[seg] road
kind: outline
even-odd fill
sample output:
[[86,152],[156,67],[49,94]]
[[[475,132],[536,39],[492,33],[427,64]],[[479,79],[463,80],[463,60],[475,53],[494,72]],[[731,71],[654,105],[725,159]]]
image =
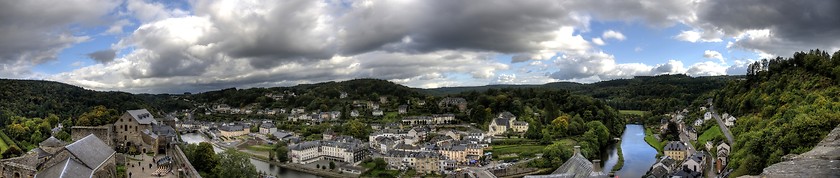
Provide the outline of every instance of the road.
[[[688,132],[684,129],[681,132],[680,130],[679,138],[680,136],[680,141],[684,142],[689,149],[688,151],[688,155],[692,155],[694,154],[696,150],[687,134]],[[679,124],[682,125],[680,128],[687,128],[685,127],[684,127],[684,122]]]
[[734,142],[734,138],[731,133],[729,129],[725,125],[719,114],[716,113],[714,109],[714,106],[711,106],[710,109],[709,109],[715,119],[719,125],[720,128],[727,140],[729,145],[732,145]]
[[704,172],[705,177],[714,178],[712,177],[717,177],[715,166],[715,159],[717,158],[713,158],[709,152],[706,152],[705,155],[707,159],[706,158],[706,163],[705,174]]

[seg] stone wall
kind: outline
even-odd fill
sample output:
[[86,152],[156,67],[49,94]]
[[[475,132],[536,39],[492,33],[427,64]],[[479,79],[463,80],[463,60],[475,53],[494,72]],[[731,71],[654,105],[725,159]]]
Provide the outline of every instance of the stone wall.
[[106,125],[98,126],[75,126],[71,127],[71,137],[73,141],[79,140],[91,134],[93,134],[108,145],[113,148],[115,147],[113,133],[113,127],[110,123]]

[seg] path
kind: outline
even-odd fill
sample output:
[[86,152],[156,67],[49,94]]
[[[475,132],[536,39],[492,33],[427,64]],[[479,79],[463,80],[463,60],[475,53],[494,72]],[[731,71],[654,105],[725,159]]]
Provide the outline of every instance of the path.
[[716,120],[722,132],[726,138],[728,142],[729,145],[731,145],[735,142],[734,141],[733,137],[728,127],[726,127],[723,121],[717,113],[715,112],[714,107],[715,106],[711,106],[710,109],[710,111],[712,115]]

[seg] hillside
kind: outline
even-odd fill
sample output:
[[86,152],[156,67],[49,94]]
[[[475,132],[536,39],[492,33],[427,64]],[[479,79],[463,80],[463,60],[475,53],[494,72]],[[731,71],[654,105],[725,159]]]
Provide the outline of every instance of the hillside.
[[104,92],[94,91],[71,85],[49,81],[23,80],[16,80],[0,79],[0,112],[2,112],[0,118],[7,122],[9,117],[16,116],[45,118],[50,114],[54,114],[62,118],[73,118],[77,117],[83,113],[89,111],[95,106],[102,105],[109,109],[124,110],[140,108],[151,108],[147,101],[133,94],[121,92]]
[[706,95],[710,92],[724,87],[730,81],[735,79],[742,78],[741,76],[692,77],[685,75],[679,74],[677,75],[639,76],[629,79],[619,79],[588,84],[584,84],[569,82],[561,82],[549,83],[541,85],[494,85],[471,87],[449,87],[423,90],[423,92],[434,95],[448,95],[472,91],[483,92],[489,89],[520,88],[544,88],[568,90],[573,93],[587,95],[604,101],[613,108],[624,110],[640,110],[651,111],[655,113],[663,113],[675,110],[688,105],[695,101],[700,97]]
[[834,53],[833,56],[823,51],[813,50],[814,51],[796,53],[790,58],[779,58],[760,61],[751,65],[745,80],[732,82],[715,95],[715,102],[720,112],[730,112],[739,117],[735,126],[731,130],[736,137],[734,145],[730,168],[736,168],[732,175],[758,174],[766,167],[783,160],[782,157],[789,154],[800,154],[810,150],[836,126],[840,123],[840,90],[840,51]]

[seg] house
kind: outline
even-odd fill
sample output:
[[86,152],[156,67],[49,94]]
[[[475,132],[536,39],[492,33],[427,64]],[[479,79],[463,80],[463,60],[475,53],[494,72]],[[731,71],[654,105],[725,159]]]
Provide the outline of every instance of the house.
[[453,107],[457,107],[457,109],[461,112],[462,112],[466,111],[467,103],[466,99],[462,98],[456,98],[448,97],[443,99],[438,103],[439,107],[444,108]]
[[500,136],[505,134],[509,130],[516,132],[523,132],[527,131],[528,127],[528,122],[516,121],[516,116],[515,116],[509,112],[505,111],[506,112],[499,113],[496,119],[493,120],[488,127],[488,135]]
[[686,131],[688,136],[691,141],[696,141],[698,136],[698,134],[695,128],[696,127],[691,126],[687,126]]
[[703,125],[704,124],[704,120],[702,119],[698,119],[692,124],[696,127],[699,127]]
[[114,124],[114,129],[116,133],[116,144],[125,147],[133,147],[145,154],[148,151],[157,150],[156,139],[145,133],[150,133],[153,125],[157,125],[157,121],[149,111],[145,109],[138,110],[127,110]]
[[456,122],[454,114],[435,114],[431,116],[432,122],[432,124],[452,124]]
[[260,134],[267,135],[277,132],[277,129],[273,122],[268,122],[266,123],[262,123],[260,126]]
[[348,97],[348,93],[344,92],[340,92],[340,94],[339,98],[342,99],[347,98]]
[[440,167],[439,163],[441,155],[439,153],[435,152],[422,152],[417,155],[414,168],[417,172],[422,173],[430,174],[435,173],[439,173],[440,171]]
[[398,113],[401,114],[406,114],[407,112],[408,106],[406,105],[400,105],[398,108]]
[[712,119],[712,113],[710,112],[705,112],[704,117],[703,121],[704,120],[708,120]]
[[379,110],[374,110],[372,113],[373,116],[382,116],[384,115],[383,111]]
[[726,118],[724,125],[728,127],[730,127],[734,126],[734,125],[737,120],[737,118],[733,116],[730,115],[729,117],[723,117]]
[[[43,177],[47,178],[94,177],[116,177],[116,161],[115,156],[117,152],[94,135],[91,134],[83,138],[65,146],[50,156],[49,160],[44,161],[40,163],[41,169],[35,173],[34,177],[38,178]],[[15,173],[15,175],[10,177],[22,177],[20,173]],[[5,178],[6,173],[4,170],[3,174]],[[26,177],[31,177],[31,174]]]
[[730,154],[731,149],[729,145],[725,142],[721,142],[716,148],[717,154],[717,158],[715,163],[715,167],[718,173],[722,172],[728,164],[728,157]]
[[356,110],[352,110],[350,114],[351,117],[359,117],[360,115],[358,111]]
[[218,128],[218,131],[219,129],[221,135],[219,136],[230,137],[235,137],[248,134],[250,133],[250,128],[247,127],[242,124],[227,124]]
[[686,159],[687,155],[687,148],[685,144],[683,142],[679,141],[671,141],[667,143],[667,144],[664,148],[664,154],[674,159],[674,160],[681,161]]
[[440,149],[438,151],[442,156],[448,160],[453,160],[459,163],[467,163],[466,155],[466,145],[444,144],[446,145],[441,145]]
[[581,154],[580,150],[580,146],[575,146],[573,156],[571,157],[552,173],[548,175],[533,175],[523,176],[526,178],[558,178],[562,177],[577,178],[606,178],[609,176],[601,171],[600,166],[600,160],[594,160],[594,163],[590,161]]
[[696,152],[690,156],[683,162],[682,167],[685,169],[690,170],[694,172],[703,172],[704,169],[706,165],[705,152],[701,151],[697,151],[699,152]]
[[676,166],[676,160],[675,160],[670,157],[666,155],[657,160],[657,162],[653,165],[649,171],[649,175],[650,175],[655,178],[669,178],[671,173],[675,172]]
[[351,137],[340,137],[333,140],[324,140],[304,142],[290,146],[290,151],[288,155],[291,159],[293,163],[302,164],[306,164],[320,160],[329,160],[354,164],[360,162],[368,155],[367,150],[367,145],[359,140]]

